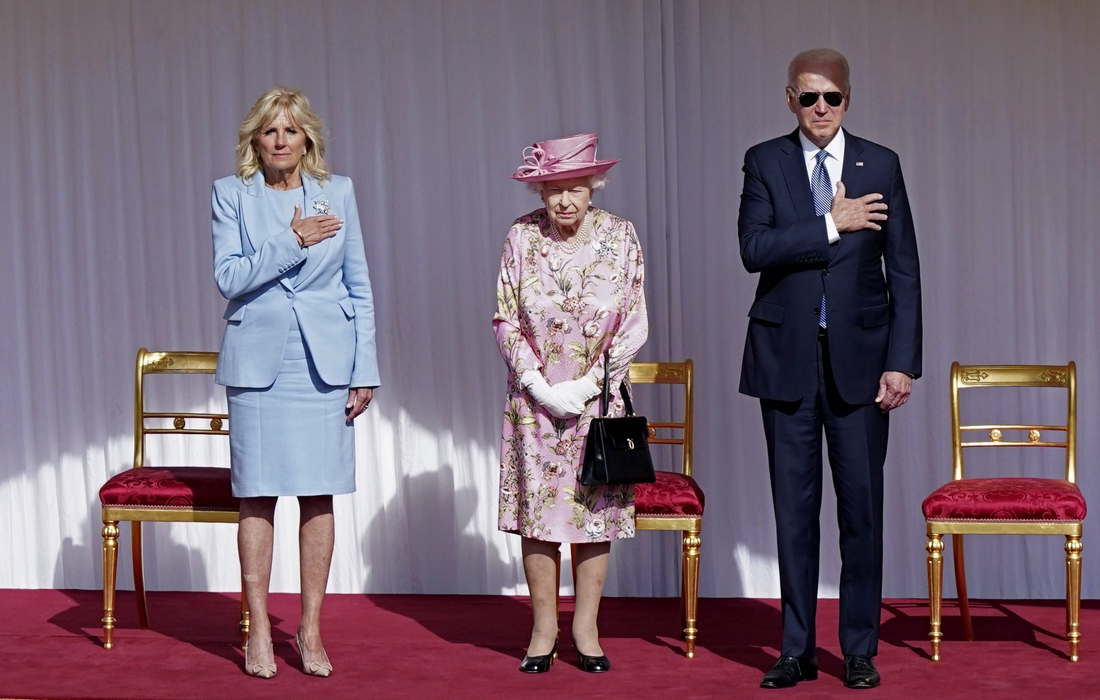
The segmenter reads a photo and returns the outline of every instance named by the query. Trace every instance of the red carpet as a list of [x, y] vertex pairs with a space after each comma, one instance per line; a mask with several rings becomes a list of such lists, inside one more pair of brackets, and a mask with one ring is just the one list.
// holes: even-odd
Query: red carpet
[[[764, 691], [757, 687], [763, 672], [776, 660], [779, 631], [777, 600], [705, 599], [700, 601], [701, 634], [695, 659], [687, 659], [676, 636], [678, 600], [606, 598], [601, 609], [602, 643], [614, 666], [610, 674], [590, 675], [579, 671], [569, 639], [571, 601], [563, 600], [561, 656], [547, 675], [529, 676], [516, 671], [529, 633], [530, 615], [526, 600], [489, 596], [332, 595], [325, 604], [325, 642], [336, 671], [328, 680], [302, 675], [291, 639], [298, 619], [297, 595], [274, 595], [271, 607], [276, 630], [277, 678], [266, 681], [244, 676], [236, 629], [237, 599], [230, 595], [201, 593], [150, 593], [151, 631], [138, 630], [132, 593], [120, 591], [115, 649], [103, 650], [100, 640], [101, 595], [98, 591], [0, 590], [0, 698], [442, 698], [736, 698], [749, 697], [792, 698], [853, 697], [842, 685], [842, 661], [836, 639], [837, 601], [823, 601], [819, 610], [819, 653], [822, 677], [787, 691]], [[1100, 656], [1100, 603], [1088, 600], [1082, 607], [1082, 661], [1069, 664], [1063, 640], [1064, 608], [1059, 600], [975, 603], [977, 642], [964, 643], [956, 609], [946, 606], [943, 661], [934, 665], [928, 658], [926, 605], [919, 601], [888, 601], [885, 605], [878, 665], [884, 679], [882, 687], [859, 694], [859, 698], [1016, 698], [1100, 697], [1096, 664]]]

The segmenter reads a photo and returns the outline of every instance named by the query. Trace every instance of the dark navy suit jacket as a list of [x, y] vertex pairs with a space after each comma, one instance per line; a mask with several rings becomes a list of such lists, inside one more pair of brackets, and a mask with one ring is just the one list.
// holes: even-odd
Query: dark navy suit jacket
[[839, 242], [830, 246], [824, 216], [816, 216], [803, 152], [797, 132], [756, 145], [746, 153], [738, 229], [741, 258], [747, 270], [761, 275], [752, 307], [743, 358], [740, 392], [765, 399], [793, 402], [817, 390], [818, 310], [823, 289], [827, 299], [828, 332], [832, 374], [841, 398], [849, 404], [873, 404], [881, 374], [889, 369], [919, 377], [922, 369], [922, 320], [919, 263], [913, 223], [897, 153], [845, 132], [845, 152], [842, 177], [848, 199], [879, 192], [888, 206], [888, 218], [880, 232], [869, 229], [842, 234]]

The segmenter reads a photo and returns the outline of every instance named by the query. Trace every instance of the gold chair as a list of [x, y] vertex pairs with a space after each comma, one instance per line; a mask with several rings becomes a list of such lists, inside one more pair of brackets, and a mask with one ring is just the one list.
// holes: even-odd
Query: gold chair
[[[636, 530], [678, 531], [682, 532], [681, 575], [681, 637], [686, 643], [686, 657], [693, 658], [697, 634], [697, 611], [701, 530], [705, 497], [693, 476], [692, 450], [693, 430], [693, 362], [689, 359], [682, 362], [634, 362], [629, 368], [631, 384], [660, 384], [677, 385], [683, 387], [683, 415], [680, 421], [648, 421], [651, 445], [674, 445], [680, 447], [680, 463], [677, 471], [657, 471], [657, 481], [652, 484], [637, 484], [635, 489]], [[646, 411], [638, 411], [648, 417], [653, 414]]]
[[[1064, 366], [1032, 365], [951, 365], [951, 411], [953, 458], [953, 479], [927, 497], [922, 506], [927, 526], [927, 552], [932, 660], [940, 659], [943, 535], [952, 534], [956, 582], [965, 638], [974, 640], [966, 589], [962, 539], [964, 534], [1038, 534], [1065, 535], [1067, 628], [1070, 661], [1078, 662], [1082, 523], [1086, 513], [1086, 503], [1076, 483], [1076, 373], [1074, 361]], [[964, 425], [960, 423], [959, 390], [985, 387], [1037, 387], [1066, 389], [1066, 423], [1057, 425]], [[980, 447], [1058, 448], [1065, 451], [1065, 478], [963, 478], [963, 449]], [[964, 439], [964, 433], [985, 433], [989, 439]], [[1044, 440], [1044, 433], [1056, 435]]]
[[[629, 367], [630, 384], [666, 384], [683, 386], [684, 406], [682, 420], [674, 422], [660, 422], [647, 419], [650, 445], [673, 445], [681, 447], [679, 471], [665, 471], [657, 468], [655, 484], [635, 484], [635, 502], [636, 530], [682, 531], [681, 582], [681, 637], [686, 643], [686, 657], [693, 658], [696, 639], [699, 563], [704, 494], [692, 476], [693, 378], [693, 362], [689, 359], [682, 362], [634, 362]], [[576, 582], [576, 544], [571, 546], [573, 578]], [[560, 581], [560, 552], [556, 558]]]
[[[232, 496], [229, 469], [216, 467], [146, 467], [146, 436], [158, 434], [209, 435], [227, 436], [227, 415], [186, 412], [163, 413], [147, 411], [145, 389], [146, 374], [214, 374], [218, 357], [215, 352], [151, 352], [141, 348], [136, 359], [134, 458], [134, 467], [110, 478], [99, 491], [102, 506], [103, 536], [104, 647], [111, 650], [116, 619], [114, 613], [119, 521], [130, 521], [134, 585], [141, 629], [149, 629], [142, 560], [142, 521], [201, 522], [236, 523], [239, 518], [239, 500]], [[243, 644], [248, 640], [249, 618], [246, 600], [242, 594], [240, 628]]]

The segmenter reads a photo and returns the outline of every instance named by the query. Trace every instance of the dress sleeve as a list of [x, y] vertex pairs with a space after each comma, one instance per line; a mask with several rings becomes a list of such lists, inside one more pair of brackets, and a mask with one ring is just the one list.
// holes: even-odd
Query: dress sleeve
[[355, 345], [355, 356], [350, 386], [376, 388], [381, 385], [377, 357], [377, 351], [375, 335], [375, 314], [372, 291], [354, 190], [352, 182], [349, 178], [344, 206], [346, 231], [343, 270], [343, 279], [354, 309]]
[[527, 370], [541, 370], [543, 365], [522, 329], [521, 291], [525, 283], [522, 275], [524, 254], [521, 225], [517, 224], [511, 228], [505, 242], [497, 284], [497, 310], [493, 320], [493, 327], [499, 349], [511, 373], [516, 380]]
[[[612, 388], [618, 387], [627, 377], [630, 364], [648, 337], [648, 320], [644, 292], [644, 261], [639, 241], [632, 223], [626, 221], [624, 278], [622, 313], [621, 320], [612, 337], [610, 344], [610, 378]], [[604, 377], [604, 362], [602, 354], [586, 376], [601, 387]]]
[[306, 259], [306, 254], [298, 244], [295, 236], [288, 223], [286, 229], [266, 239], [255, 252], [249, 255], [244, 254], [242, 242], [242, 226], [238, 209], [238, 199], [225, 186], [223, 180], [214, 184], [212, 195], [212, 225], [215, 279], [221, 294], [228, 299], [233, 299], [256, 289], [274, 280]]

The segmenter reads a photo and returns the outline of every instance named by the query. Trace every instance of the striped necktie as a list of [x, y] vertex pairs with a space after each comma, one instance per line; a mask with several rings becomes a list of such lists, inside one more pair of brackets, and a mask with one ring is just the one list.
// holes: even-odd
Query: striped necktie
[[[816, 215], [821, 216], [829, 212], [831, 208], [833, 194], [830, 176], [825, 164], [828, 154], [823, 148], [815, 156], [817, 162], [813, 170], [810, 184], [812, 197], [814, 201]], [[822, 329], [827, 327], [826, 318], [826, 301], [824, 290], [821, 299], [819, 317], [819, 325]]]

